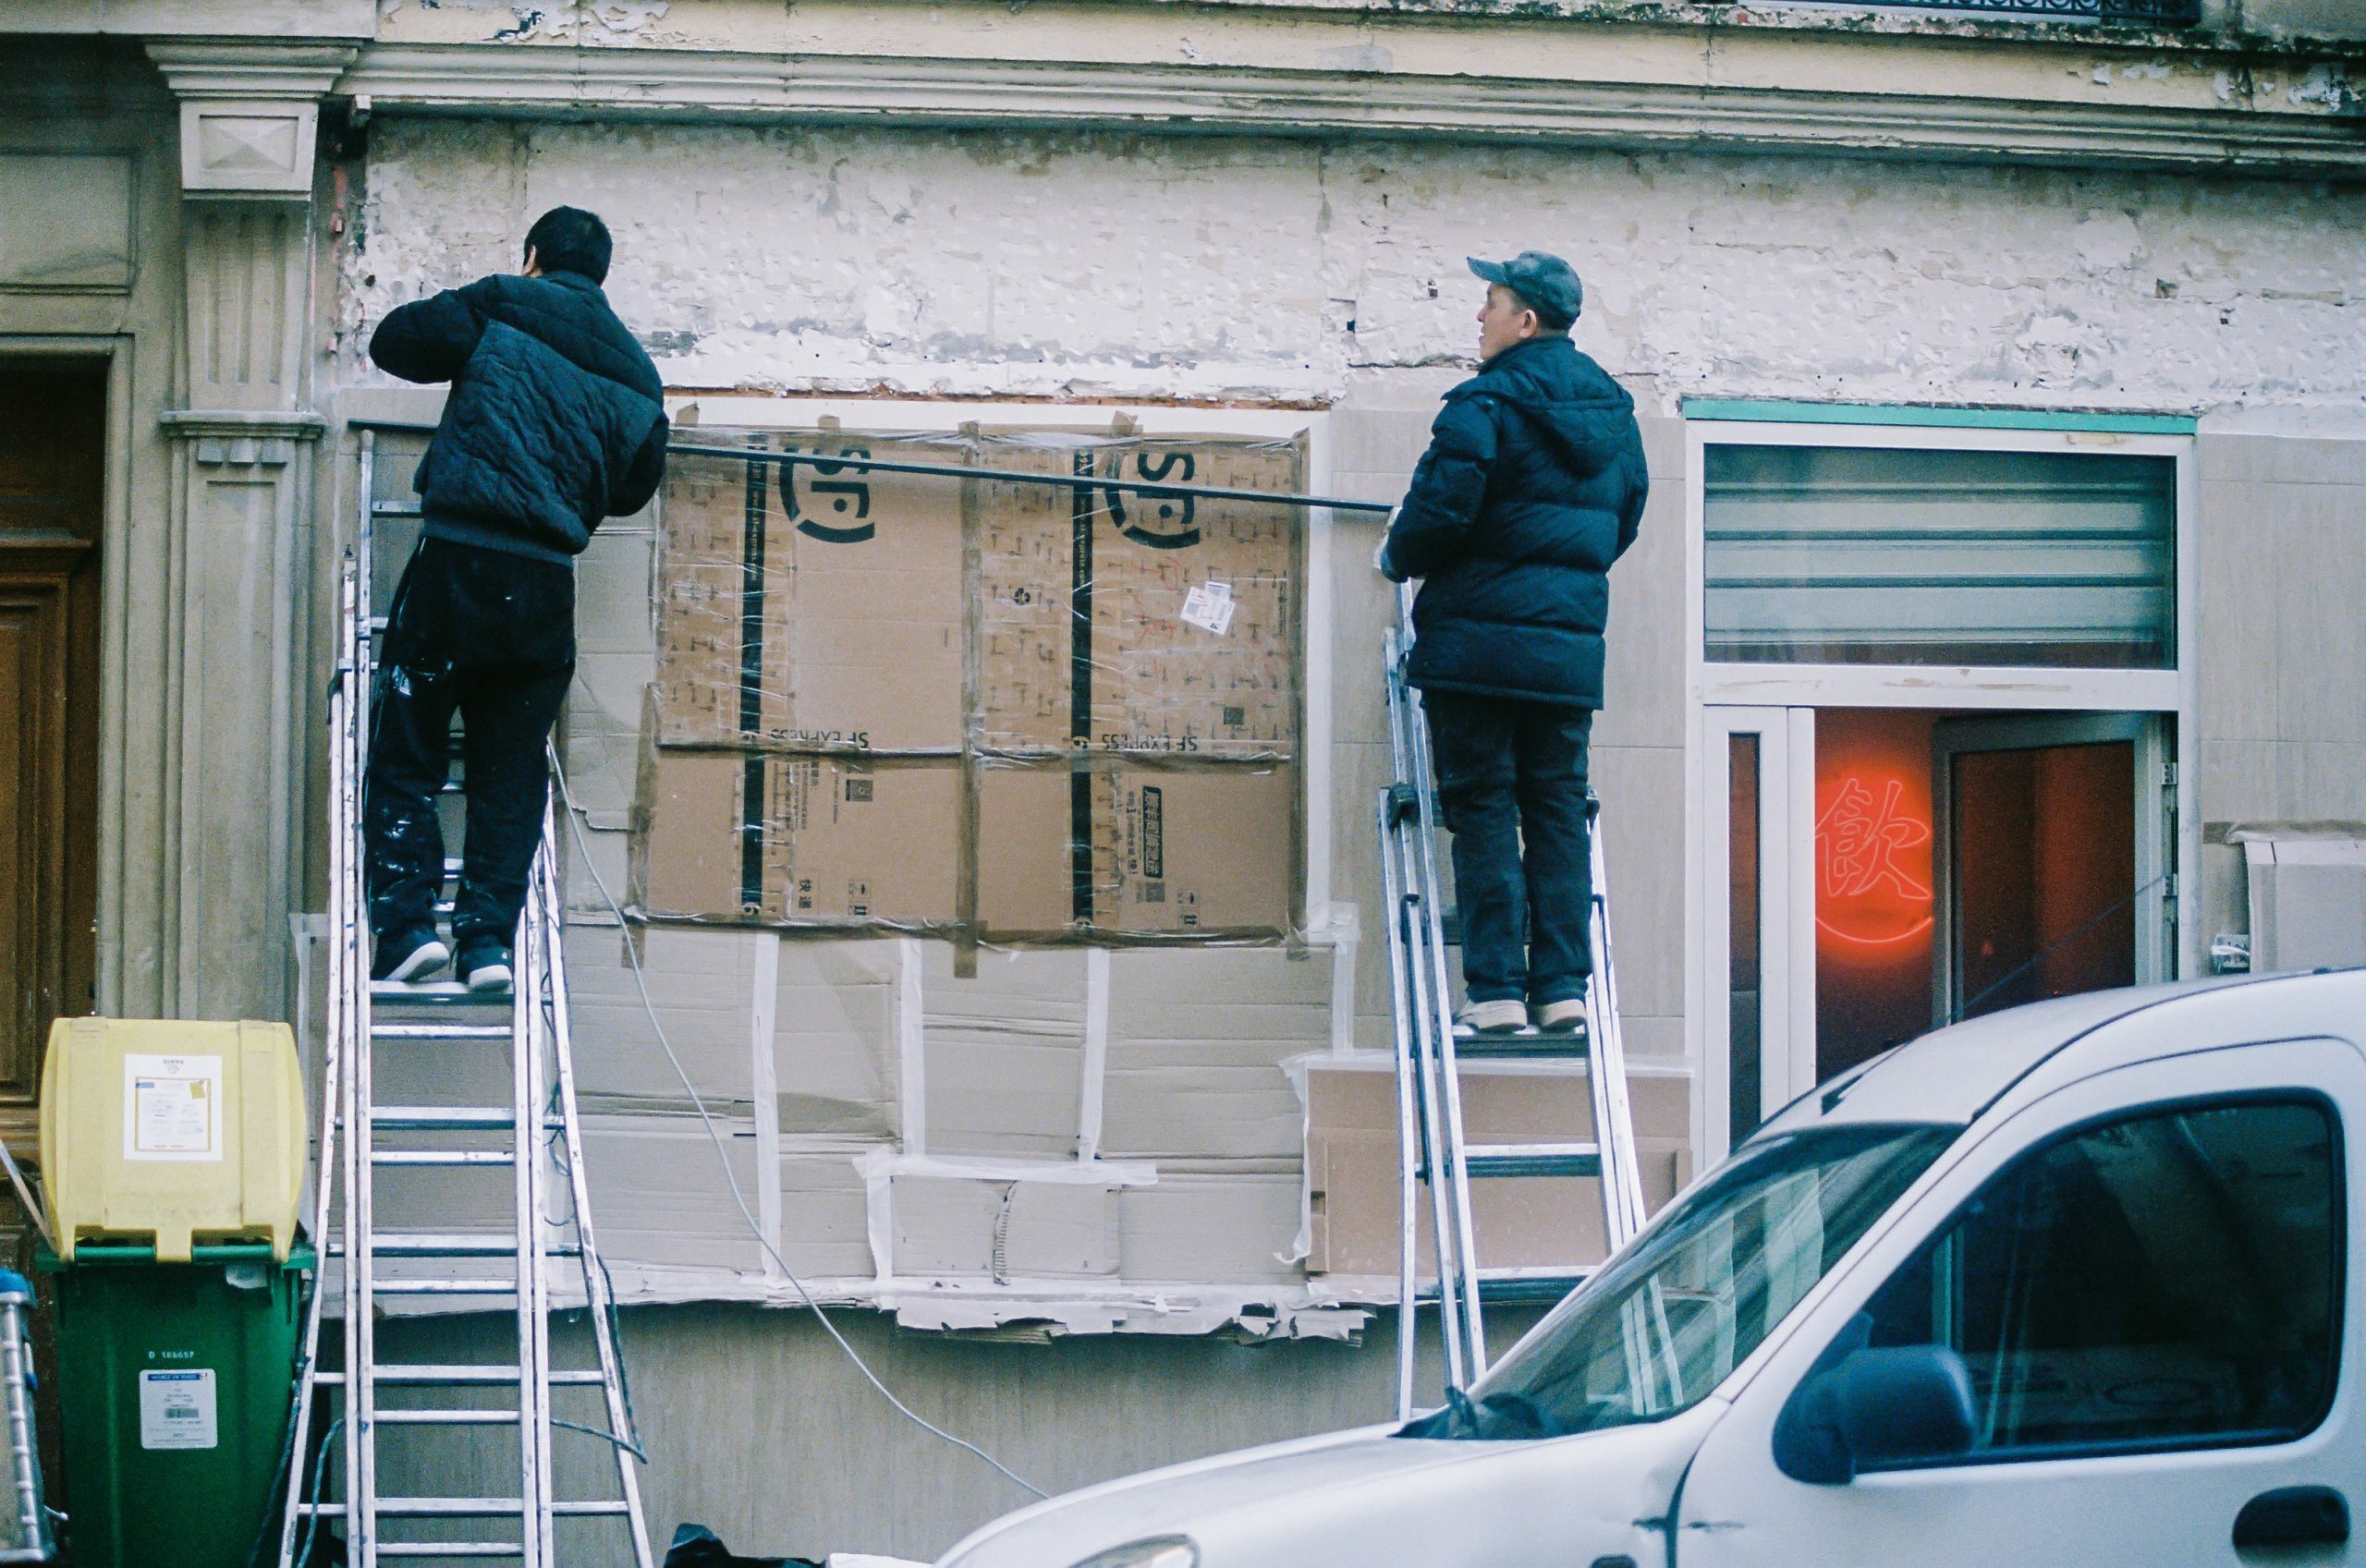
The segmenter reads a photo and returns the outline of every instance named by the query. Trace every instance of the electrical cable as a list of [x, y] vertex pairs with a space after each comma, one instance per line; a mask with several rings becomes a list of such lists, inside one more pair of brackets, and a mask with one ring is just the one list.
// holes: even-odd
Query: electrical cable
[[553, 747], [552, 769], [585, 870], [627, 936], [623, 944], [640, 999], [659, 1043], [707, 1132], [743, 1222], [770, 1259], [793, 1286], [833, 1341], [876, 1392], [900, 1415], [937, 1438], [973, 1455], [1039, 1500], [1050, 1496], [975, 1444], [943, 1429], [913, 1411], [888, 1388], [847, 1340], [798, 1274], [789, 1268], [750, 1209], [731, 1167], [727, 1146], [702, 1098], [698, 1093], [668, 1039], [648, 990], [637, 946], [629, 938], [629, 922], [598, 869], [584, 833], [581, 811], [575, 802], [565, 771]]

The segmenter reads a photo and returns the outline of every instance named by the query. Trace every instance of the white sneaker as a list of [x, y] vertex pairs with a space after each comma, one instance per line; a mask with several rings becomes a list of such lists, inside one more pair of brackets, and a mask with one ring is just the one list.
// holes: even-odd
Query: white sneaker
[[1537, 1023], [1541, 1031], [1550, 1033], [1583, 1033], [1588, 1026], [1585, 999], [1576, 998], [1544, 1003], [1538, 1012]]
[[1476, 1033], [1484, 1035], [1515, 1033], [1528, 1026], [1529, 1016], [1525, 1003], [1516, 999], [1466, 1003], [1455, 1016], [1457, 1024]]

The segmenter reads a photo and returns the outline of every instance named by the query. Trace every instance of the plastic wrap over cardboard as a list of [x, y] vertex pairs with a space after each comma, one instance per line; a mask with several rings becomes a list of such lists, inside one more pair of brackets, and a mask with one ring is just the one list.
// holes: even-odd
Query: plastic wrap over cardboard
[[[669, 468], [653, 575], [658, 661], [642, 719], [631, 861], [635, 912], [649, 919], [907, 930], [992, 942], [1274, 941], [1298, 929], [1303, 849], [1298, 754], [1301, 744], [1303, 512], [1277, 500], [1145, 495], [1143, 485], [1189, 484], [1281, 495], [1304, 490], [1304, 443], [971, 430], [957, 436], [705, 431], [698, 442], [811, 461], [679, 456]], [[1061, 476], [1077, 483], [1043, 485], [858, 468], [861, 461], [919, 463]]]

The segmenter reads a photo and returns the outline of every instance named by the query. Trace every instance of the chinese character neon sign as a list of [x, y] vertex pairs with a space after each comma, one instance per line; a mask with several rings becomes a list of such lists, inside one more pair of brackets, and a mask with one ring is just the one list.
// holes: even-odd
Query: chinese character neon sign
[[1901, 853], [1925, 847], [1932, 840], [1932, 823], [1900, 808], [1906, 784], [1896, 776], [1882, 780], [1879, 797], [1861, 776], [1845, 776], [1815, 825], [1819, 876], [1817, 924], [1835, 938], [1860, 945], [1882, 946], [1911, 941], [1932, 927], [1932, 888], [1902, 861]]

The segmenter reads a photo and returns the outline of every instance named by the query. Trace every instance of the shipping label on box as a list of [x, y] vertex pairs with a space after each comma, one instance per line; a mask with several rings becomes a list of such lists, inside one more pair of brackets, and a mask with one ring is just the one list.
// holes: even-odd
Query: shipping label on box
[[670, 744], [955, 753], [962, 746], [965, 658], [963, 480], [857, 468], [858, 459], [965, 466], [973, 449], [966, 441], [827, 433], [816, 435], [709, 432], [701, 439], [827, 459], [787, 466], [710, 457], [678, 457], [670, 464], [660, 517], [657, 603], [659, 742]]
[[646, 747], [634, 841], [633, 901], [650, 917], [731, 921], [788, 921], [914, 928], [946, 925], [957, 918], [962, 789], [959, 764], [952, 760], [888, 760], [848, 756], [673, 751]]
[[1064, 473], [1095, 482], [1063, 490], [1041, 485], [983, 484], [980, 510], [980, 746], [1018, 755], [1059, 748], [1272, 760], [1294, 757], [1299, 743], [1302, 511], [1292, 505], [1245, 499], [1160, 495], [1147, 486], [1185, 485], [1287, 493], [1304, 489], [1303, 444], [1214, 439], [1161, 441], [1033, 433], [982, 436], [980, 461], [1000, 470]]

